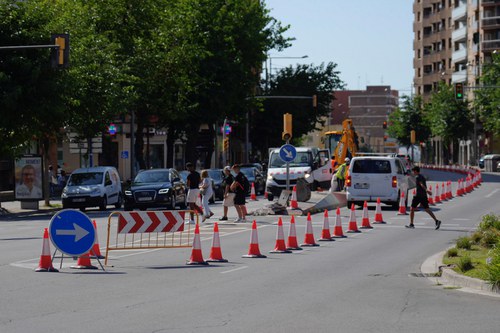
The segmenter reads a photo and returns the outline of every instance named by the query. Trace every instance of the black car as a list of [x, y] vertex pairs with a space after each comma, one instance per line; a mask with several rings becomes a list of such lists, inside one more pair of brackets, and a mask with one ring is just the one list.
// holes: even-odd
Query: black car
[[186, 186], [179, 173], [174, 169], [152, 169], [139, 172], [131, 184], [125, 189], [124, 194], [125, 201], [124, 204], [124, 210], [129, 211], [138, 208], [142, 210], [149, 208], [154, 208], [165, 207], [169, 209], [175, 209], [176, 205], [182, 209], [186, 209]]
[[208, 170], [209, 177], [213, 180], [212, 185], [214, 192], [215, 199], [222, 200], [224, 199], [225, 183], [224, 185], [223, 170], [221, 169], [208, 169], [207, 172]]
[[250, 188], [248, 193], [250, 193], [251, 189], [251, 184], [254, 183], [256, 195], [263, 194], [265, 191], [266, 184], [266, 180], [263, 174], [255, 167], [241, 167], [240, 170], [247, 178], [250, 184]]

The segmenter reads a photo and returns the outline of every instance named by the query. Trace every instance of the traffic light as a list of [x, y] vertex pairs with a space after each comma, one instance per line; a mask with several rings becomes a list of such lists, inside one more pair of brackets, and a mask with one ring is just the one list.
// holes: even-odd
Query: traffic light
[[292, 114], [286, 113], [283, 116], [283, 126], [282, 139], [285, 141], [287, 141], [291, 139], [292, 135]]
[[312, 103], [314, 108], [318, 107], [317, 106], [317, 95], [313, 95], [312, 98]]
[[384, 121], [383, 124], [382, 128], [383, 126], [383, 129], [387, 129], [387, 121]]
[[414, 144], [416, 141], [416, 134], [415, 130], [411, 130], [410, 135], [410, 140], [411, 144]]
[[458, 100], [463, 100], [464, 98], [464, 87], [463, 83], [455, 83], [455, 99]]
[[57, 45], [58, 47], [52, 49], [51, 58], [52, 68], [67, 68], [69, 65], [69, 53], [70, 49], [69, 38], [69, 34], [53, 34], [51, 38], [52, 45]]
[[229, 138], [225, 138], [223, 141], [223, 151], [227, 151], [229, 148]]

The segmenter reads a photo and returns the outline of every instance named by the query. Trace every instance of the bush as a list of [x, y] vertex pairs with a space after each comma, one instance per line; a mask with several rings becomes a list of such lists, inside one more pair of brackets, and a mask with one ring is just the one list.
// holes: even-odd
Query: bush
[[465, 272], [474, 268], [471, 258], [469, 256], [465, 256], [461, 258], [460, 259], [457, 265], [462, 272]]
[[481, 231], [476, 231], [475, 233], [471, 235], [471, 240], [472, 240], [474, 244], [480, 244], [483, 234]]
[[490, 264], [486, 265], [486, 277], [487, 281], [491, 284], [494, 289], [500, 290], [500, 240], [493, 249], [489, 253], [491, 260]]
[[448, 249], [446, 256], [447, 255], [449, 257], [456, 257], [458, 254], [458, 249], [456, 248], [452, 248]]
[[491, 229], [483, 232], [480, 244], [486, 248], [490, 248], [494, 247], [495, 244], [499, 242], [500, 238], [500, 232], [495, 230], [496, 229]]
[[479, 230], [484, 231], [485, 231], [492, 228], [500, 231], [500, 217], [495, 215], [491, 213], [484, 216], [483, 215], [482, 221], [479, 225]]
[[472, 245], [469, 238], [467, 237], [462, 237], [458, 238], [456, 247], [462, 249], [470, 250]]

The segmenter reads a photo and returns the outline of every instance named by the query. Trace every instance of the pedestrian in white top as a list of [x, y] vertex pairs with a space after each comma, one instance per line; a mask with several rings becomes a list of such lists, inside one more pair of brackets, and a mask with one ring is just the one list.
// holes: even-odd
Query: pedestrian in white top
[[202, 195], [203, 218], [202, 221], [203, 222], [208, 218], [209, 218], [215, 214], [210, 210], [209, 205], [209, 199], [213, 196], [212, 179], [209, 177], [208, 170], [203, 170], [201, 173], [201, 182], [199, 187]]

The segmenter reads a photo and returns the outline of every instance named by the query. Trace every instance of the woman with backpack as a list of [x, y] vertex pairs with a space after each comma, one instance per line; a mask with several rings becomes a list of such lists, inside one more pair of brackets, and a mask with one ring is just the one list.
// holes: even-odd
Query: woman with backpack
[[233, 171], [236, 175], [232, 184], [231, 185], [231, 189], [235, 194], [234, 200], [234, 204], [238, 215], [238, 219], [234, 222], [246, 222], [246, 215], [245, 198], [247, 193], [246, 189], [248, 182], [248, 180], [244, 174], [240, 171], [240, 167], [237, 163], [231, 167]]

